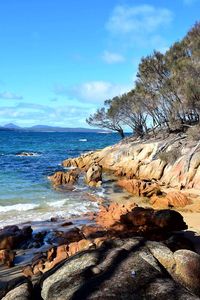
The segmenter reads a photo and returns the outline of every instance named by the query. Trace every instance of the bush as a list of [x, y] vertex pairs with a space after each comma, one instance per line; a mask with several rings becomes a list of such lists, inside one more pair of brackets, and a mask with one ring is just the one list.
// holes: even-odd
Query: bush
[[158, 156], [160, 160], [172, 165], [178, 160], [181, 155], [181, 152], [179, 148], [175, 148], [169, 151], [165, 151], [161, 152]]

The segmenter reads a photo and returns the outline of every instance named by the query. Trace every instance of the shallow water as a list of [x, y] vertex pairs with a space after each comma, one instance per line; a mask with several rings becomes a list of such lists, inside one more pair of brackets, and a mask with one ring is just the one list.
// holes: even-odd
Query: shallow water
[[[83, 180], [81, 178], [75, 187], [74, 191], [68, 191], [66, 192], [53, 190], [47, 177], [56, 171], [62, 169], [61, 162], [66, 158], [79, 156], [82, 153], [102, 148], [106, 146], [114, 144], [120, 140], [117, 134], [87, 133], [51, 133], [47, 132], [43, 133], [19, 132], [0, 132], [0, 227], [10, 224], [17, 224], [33, 220], [37, 221], [46, 220], [52, 217], [58, 216], [68, 218], [74, 216], [78, 216], [89, 211], [97, 210], [97, 204], [89, 200], [86, 192], [91, 190], [83, 184]], [[103, 195], [106, 189], [100, 188], [97, 192]], [[21, 156], [22, 151], [32, 156]]]

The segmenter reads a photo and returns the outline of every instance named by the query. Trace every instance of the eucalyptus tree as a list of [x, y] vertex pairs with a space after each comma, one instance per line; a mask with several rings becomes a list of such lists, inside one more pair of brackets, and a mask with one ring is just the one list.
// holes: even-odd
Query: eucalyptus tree
[[[123, 131], [121, 119], [117, 111], [113, 109], [109, 109], [109, 108], [104, 107], [99, 109], [95, 112], [96, 113], [90, 115], [89, 118], [86, 119], [86, 122], [91, 126], [107, 129], [114, 131], [115, 131], [122, 137], [120, 138], [124, 138], [124, 131]], [[106, 106], [108, 104], [107, 102]]]

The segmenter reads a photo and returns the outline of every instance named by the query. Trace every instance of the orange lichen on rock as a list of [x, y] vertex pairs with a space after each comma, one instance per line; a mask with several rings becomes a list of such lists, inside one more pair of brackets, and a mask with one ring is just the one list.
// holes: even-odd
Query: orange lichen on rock
[[155, 194], [160, 194], [160, 188], [158, 183], [145, 181], [134, 179], [122, 179], [118, 181], [118, 185], [122, 187], [128, 191], [136, 196], [143, 196], [150, 197]]
[[50, 181], [51, 181], [54, 186], [57, 186], [69, 184], [74, 184], [77, 180], [79, 176], [79, 172], [78, 169], [74, 169], [76, 170], [71, 170], [67, 172], [59, 171], [54, 174], [53, 175], [48, 177]]
[[125, 214], [131, 211], [137, 205], [134, 203], [121, 204], [117, 203], [116, 203], [109, 204], [111, 205], [107, 207], [103, 206], [100, 207], [99, 212], [97, 215], [96, 220], [97, 224], [104, 227], [110, 227], [120, 220], [121, 215]]
[[163, 197], [159, 197], [155, 195], [152, 196], [150, 202], [154, 208], [160, 209], [161, 208], [175, 207], [176, 208], [185, 206], [191, 204], [191, 200], [184, 194], [180, 192], [176, 191], [172, 191], [172, 192], [167, 193], [167, 195]]

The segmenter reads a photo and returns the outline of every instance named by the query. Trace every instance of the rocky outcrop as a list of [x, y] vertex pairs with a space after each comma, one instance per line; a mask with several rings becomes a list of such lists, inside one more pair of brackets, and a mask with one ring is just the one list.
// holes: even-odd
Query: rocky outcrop
[[182, 217], [178, 212], [167, 210], [156, 211], [152, 209], [146, 209], [139, 207], [137, 207], [133, 204], [126, 205], [114, 204], [114, 203], [107, 207], [102, 207], [96, 217], [96, 221], [98, 225], [84, 225], [81, 229], [73, 228], [66, 232], [58, 231], [53, 232], [49, 237], [48, 242], [59, 245], [51, 247], [46, 253], [37, 254], [34, 258], [31, 265], [28, 265], [23, 271], [25, 276], [30, 277], [44, 273], [53, 268], [65, 259], [72, 256], [78, 252], [92, 248], [99, 248], [104, 242], [121, 237], [130, 237], [141, 236], [146, 237], [151, 240], [164, 240], [170, 236], [171, 236], [172, 232], [186, 229], [187, 227]]
[[91, 166], [90, 166], [86, 173], [85, 179], [86, 183], [90, 186], [94, 186], [97, 187], [101, 185], [102, 183], [102, 167], [100, 165], [96, 164], [95, 164]]
[[54, 174], [53, 175], [48, 177], [49, 179], [52, 183], [54, 187], [60, 186], [63, 185], [73, 185], [77, 181], [79, 176], [79, 172], [78, 169], [74, 169], [76, 170], [71, 170], [67, 172], [59, 171]]
[[[200, 189], [200, 148], [186, 138], [186, 135], [170, 135], [166, 140], [158, 140], [152, 139], [147, 141], [141, 140], [129, 139], [121, 142], [113, 146], [110, 146], [99, 151], [91, 152], [83, 155], [77, 158], [69, 159], [64, 161], [63, 165], [68, 167], [73, 166], [86, 170], [93, 164], [98, 163], [105, 169], [111, 170], [119, 175], [126, 176], [131, 179], [136, 178], [136, 179], [152, 181], [153, 180], [159, 181], [159, 183], [168, 186], [180, 188], [180, 187]], [[177, 155], [174, 155], [176, 149]]]
[[32, 228], [29, 226], [27, 226], [21, 229], [20, 230], [18, 226], [12, 225], [14, 226], [7, 226], [0, 230], [0, 250], [6, 249], [9, 250], [17, 248], [15, 247], [18, 246], [19, 248], [20, 243], [21, 243], [32, 237]]
[[118, 181], [118, 185], [124, 188], [129, 192], [135, 195], [136, 196], [150, 197], [153, 195], [157, 195], [161, 194], [161, 192], [160, 187], [158, 183], [140, 180], [134, 179], [122, 179]]
[[[143, 239], [136, 238], [134, 239], [119, 239], [108, 242], [98, 249], [82, 252], [66, 260], [59, 266], [52, 271], [43, 275], [38, 285], [38, 290], [41, 290], [41, 295], [43, 300], [72, 299], [134, 299], [144, 299], [153, 300], [167, 299], [171, 300], [180, 299], [194, 300], [199, 298], [195, 296], [196, 290], [192, 287], [186, 289], [178, 278], [173, 278], [153, 254], [150, 248]], [[166, 256], [168, 260], [172, 259], [170, 255]]]
[[112, 203], [108, 206], [100, 206], [99, 211], [95, 219], [98, 225], [102, 226], [103, 227], [108, 228], [120, 221], [121, 216], [131, 211], [136, 205], [135, 203], [120, 204], [118, 203]]

